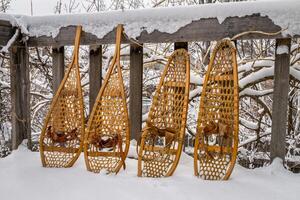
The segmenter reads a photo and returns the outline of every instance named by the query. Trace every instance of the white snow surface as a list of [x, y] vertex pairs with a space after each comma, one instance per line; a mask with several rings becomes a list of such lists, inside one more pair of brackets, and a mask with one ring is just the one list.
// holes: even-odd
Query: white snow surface
[[248, 72], [253, 69], [258, 68], [265, 67], [269, 67], [274, 65], [274, 57], [266, 57], [262, 60], [256, 60], [252, 62], [249, 62], [242, 64], [239, 65], [238, 70], [240, 72]]
[[64, 200], [68, 199], [77, 200], [84, 200], [82, 199], [95, 200], [103, 199], [110, 200], [155, 200], [164, 200], [168, 199], [177, 200], [207, 199], [212, 200], [232, 200], [236, 199], [251, 200], [263, 200], [267, 199], [278, 200], [293, 200], [300, 199], [298, 195], [300, 182], [300, 174], [294, 174], [284, 169], [280, 160], [275, 160], [271, 166], [253, 170], [245, 169], [237, 164], [229, 181], [205, 181], [194, 176], [193, 173], [193, 158], [183, 154], [177, 169], [173, 176], [168, 178], [141, 178], [137, 177], [137, 161], [134, 159], [126, 159], [127, 167], [126, 171], [122, 170], [118, 175], [107, 175], [104, 173], [97, 174], [86, 171], [84, 160], [82, 155], [72, 168], [42, 168], [40, 160], [39, 153], [34, 153], [21, 146], [15, 151], [9, 156], [0, 160], [0, 189], [1, 199], [10, 200], [28, 199], [33, 200]]
[[197, 85], [202, 85], [202, 84], [204, 80], [205, 79], [201, 77], [197, 74], [192, 71], [191, 70], [190, 77], [190, 83]]
[[276, 54], [280, 55], [283, 54], [288, 54], [289, 52], [289, 47], [286, 45], [282, 45], [278, 46], [276, 50]]
[[299, 10], [300, 6], [300, 1], [296, 0], [289, 0], [283, 1], [273, 0], [275, 1], [247, 2], [221, 3], [191, 6], [186, 6], [167, 8], [157, 8], [117, 11], [110, 11], [88, 14], [51, 15], [47, 16], [36, 16], [16, 15], [0, 14], [0, 20], [9, 20], [13, 25], [21, 28], [22, 33], [32, 37], [44, 36], [49, 36], [56, 37], [61, 27], [65, 27], [71, 25], [82, 25], [84, 31], [94, 34], [100, 39], [108, 33], [118, 24], [124, 24], [125, 32], [129, 37], [136, 38], [145, 29], [149, 34], [155, 30], [168, 33], [174, 33], [180, 28], [191, 23], [192, 21], [204, 18], [217, 18], [221, 24], [227, 17], [236, 16], [240, 17], [260, 13], [261, 16], [267, 16], [283, 29], [289, 27], [285, 34], [295, 35], [300, 33], [300, 14]]
[[240, 92], [239, 95], [240, 96], [246, 95], [257, 96], [263, 96], [269, 94], [273, 92], [273, 89], [257, 90], [250, 88], [246, 88]]
[[249, 75], [239, 80], [239, 85], [242, 89], [243, 88], [249, 84], [254, 82], [260, 79], [261, 79], [275, 75], [274, 74], [274, 66], [268, 68], [266, 67], [261, 69], [257, 71], [252, 73], [249, 77]]
[[253, 122], [245, 119], [241, 117], [240, 119], [240, 123], [247, 127], [248, 128], [253, 129], [254, 130], [258, 128], [258, 123]]

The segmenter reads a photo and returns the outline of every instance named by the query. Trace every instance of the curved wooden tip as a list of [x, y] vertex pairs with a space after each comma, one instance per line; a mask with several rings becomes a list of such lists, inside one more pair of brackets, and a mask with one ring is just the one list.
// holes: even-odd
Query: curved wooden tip
[[80, 25], [76, 26], [76, 36], [77, 34], [82, 32], [82, 27], [83, 26]]
[[120, 53], [121, 44], [122, 36], [124, 29], [122, 24], [120, 24], [117, 26], [116, 35], [116, 55], [117, 59], [115, 60], [119, 61]]
[[78, 55], [78, 52], [80, 44], [81, 35], [82, 31], [82, 26], [77, 26], [76, 29], [75, 41], [74, 46], [74, 56], [75, 54], [77, 58]]
[[117, 32], [118, 30], [122, 32], [124, 31], [123, 24], [118, 24], [117, 27]]

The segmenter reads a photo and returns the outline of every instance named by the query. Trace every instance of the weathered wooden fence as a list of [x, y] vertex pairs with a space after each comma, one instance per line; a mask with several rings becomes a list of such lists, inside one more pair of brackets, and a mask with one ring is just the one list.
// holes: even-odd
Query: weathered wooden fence
[[[54, 90], [56, 90], [63, 77], [64, 69], [64, 46], [73, 44], [75, 33], [75, 25], [61, 28], [59, 34], [54, 38], [45, 36], [37, 37], [30, 37], [26, 43], [18, 43], [11, 47], [10, 53], [11, 63], [11, 86], [12, 108], [12, 139], [13, 149], [16, 149], [20, 143], [25, 138], [30, 138], [30, 100], [29, 89], [30, 89], [27, 48], [29, 47], [52, 46], [53, 50], [53, 78]], [[273, 23], [271, 19], [266, 16], [261, 16], [257, 13], [250, 16], [240, 17], [227, 17], [221, 25], [216, 18], [202, 19], [194, 21], [171, 34], [157, 31], [150, 33], [142, 31], [136, 40], [139, 44], [148, 43], [174, 43], [174, 48], [188, 48], [188, 42], [195, 41], [215, 41], [227, 37], [231, 37], [242, 32], [251, 31], [278, 32], [283, 28]], [[281, 54], [275, 53], [275, 69], [273, 107], [273, 116], [271, 144], [271, 158], [278, 157], [284, 158], [285, 152], [285, 137], [287, 126], [287, 103], [289, 87], [289, 52]], [[143, 66], [143, 47], [124, 38], [122, 42], [130, 44], [130, 97], [129, 105], [131, 129], [131, 137], [137, 139], [141, 131], [142, 119], [142, 88]], [[89, 66], [90, 86], [89, 99], [90, 108], [93, 106], [96, 96], [101, 85], [102, 45], [107, 44], [113, 44], [115, 40], [115, 30], [113, 30], [102, 38], [98, 38], [94, 35], [85, 31], [82, 35], [81, 45], [90, 45], [89, 56]], [[291, 39], [288, 35], [284, 37], [280, 34], [274, 35], [248, 34], [239, 38], [239, 40], [252, 39], [276, 39], [276, 48], [282, 45], [290, 47]], [[13, 34], [15, 28], [11, 26], [9, 22], [4, 21], [0, 21], [0, 45], [5, 45]]]

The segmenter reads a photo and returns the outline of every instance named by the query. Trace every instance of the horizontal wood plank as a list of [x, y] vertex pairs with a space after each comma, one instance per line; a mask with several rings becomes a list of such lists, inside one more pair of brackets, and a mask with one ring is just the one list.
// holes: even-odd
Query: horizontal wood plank
[[[242, 17], [233, 17], [227, 18], [220, 24], [216, 18], [202, 19], [194, 21], [171, 34], [169, 33], [160, 32], [156, 30], [151, 33], [144, 31], [135, 39], [140, 43], [154, 43], [177, 42], [206, 41], [212, 41], [227, 37], [231, 37], [242, 32], [249, 31], [279, 32], [282, 28], [273, 23], [273, 21], [266, 16], [261, 16], [258, 14], [254, 14], [254, 15]], [[39, 37], [31, 37], [28, 42], [28, 46], [58, 46], [73, 45], [74, 41], [76, 26], [68, 26], [60, 29], [60, 33], [54, 38], [45, 36]], [[94, 34], [83, 32], [81, 42], [82, 45], [88, 45], [95, 44], [99, 45], [104, 44], [113, 44], [115, 41], [115, 29], [114, 29], [102, 38], [97, 38]], [[271, 36], [259, 34], [247, 34], [239, 39], [250, 39], [273, 38], [282, 38], [281, 34]], [[133, 43], [125, 38], [122, 41], [124, 43]]]
[[[212, 18], [195, 20], [173, 33], [166, 33], [155, 30], [150, 33], [144, 30], [140, 34], [135, 40], [140, 43], [154, 43], [177, 42], [206, 41], [212, 41], [221, 39], [227, 37], [232, 37], [240, 33], [248, 31], [261, 31], [271, 33], [277, 32], [287, 27], [281, 27], [277, 25], [267, 16], [260, 16], [260, 14], [253, 14], [253, 15], [241, 17], [228, 17], [220, 24], [217, 18]], [[73, 45], [75, 36], [76, 26], [61, 27], [59, 34], [54, 38], [46, 36], [34, 37], [30, 37], [27, 43], [28, 46], [64, 46]], [[115, 40], [115, 29], [108, 33], [102, 38], [98, 38], [97, 36], [90, 33], [84, 32], [82, 34], [81, 45], [91, 45], [114, 44]], [[15, 32], [9, 24], [10, 22], [0, 21], [0, 45], [5, 45]], [[282, 34], [272, 35], [252, 34], [248, 34], [237, 39], [262, 39], [264, 38], [269, 39], [282, 38]], [[126, 43], [133, 43], [133, 42], [124, 37], [121, 42]], [[294, 35], [294, 37], [300, 37], [300, 32], [298, 35]]]
[[7, 44], [7, 43], [14, 34], [15, 32], [15, 28], [13, 28], [11, 24], [9, 23], [11, 22], [0, 20], [0, 45], [3, 46]]

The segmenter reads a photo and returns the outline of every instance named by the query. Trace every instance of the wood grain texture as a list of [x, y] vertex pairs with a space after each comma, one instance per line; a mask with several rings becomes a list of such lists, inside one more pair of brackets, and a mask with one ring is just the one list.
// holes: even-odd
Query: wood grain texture
[[89, 65], [90, 63], [89, 70], [89, 111], [91, 112], [93, 107], [99, 91], [101, 87], [102, 79], [102, 46], [100, 45], [91, 45], [89, 51]]
[[53, 80], [53, 92], [55, 93], [57, 90], [62, 80], [63, 80], [65, 67], [64, 58], [64, 48], [63, 46], [61, 47], [53, 47], [52, 50], [53, 68], [52, 66]]
[[188, 43], [186, 42], [175, 42], [174, 45], [174, 50], [181, 49], [182, 48], [188, 51]]
[[27, 48], [19, 43], [18, 47], [13, 47], [10, 52], [10, 61], [11, 73], [10, 71], [11, 79], [11, 90], [12, 112], [12, 148], [17, 149], [19, 145], [24, 139], [28, 139], [28, 148], [31, 149], [31, 135], [30, 112], [30, 91], [29, 68], [29, 58], [27, 52]]
[[13, 35], [15, 31], [15, 28], [12, 27], [10, 23], [11, 22], [0, 20], [0, 45], [2, 46], [6, 45], [9, 40]]
[[[289, 76], [290, 56], [289, 52], [282, 54], [277, 54], [277, 50], [275, 56], [274, 82], [273, 104], [272, 109], [272, 129], [270, 149], [271, 157], [272, 161], [276, 156], [284, 160], [286, 152], [285, 147], [285, 137], [287, 130], [287, 111], [288, 103], [289, 81]], [[283, 45], [287, 46], [290, 52], [291, 40], [289, 39], [276, 39], [276, 49], [280, 46]]]
[[[254, 15], [242, 17], [228, 17], [220, 24], [216, 18], [203, 19], [195, 20], [173, 33], [160, 32], [156, 30], [150, 33], [146, 31], [142, 31], [140, 35], [135, 39], [140, 43], [153, 43], [176, 42], [205, 41], [212, 41], [221, 39], [227, 37], [231, 37], [242, 32], [257, 30], [255, 31], [276, 32], [287, 27], [280, 27], [274, 23], [271, 19], [265, 16], [260, 16], [260, 14], [252, 14]], [[60, 46], [65, 45], [71, 45], [75, 34], [75, 26], [70, 26], [61, 28], [60, 32], [56, 38], [48, 37], [44, 36], [36, 38], [35, 37], [31, 37], [28, 42], [28, 46], [51, 46], [56, 45]], [[115, 29], [114, 29], [102, 38], [97, 38], [94, 34], [83, 32], [82, 37], [82, 45], [97, 44], [113, 44], [115, 41]], [[239, 39], [279, 38], [283, 37], [280, 34], [275, 36], [270, 36], [254, 34], [247, 34]], [[122, 42], [125, 43], [131, 43], [123, 37]]]
[[140, 134], [142, 126], [142, 97], [143, 75], [143, 47], [133, 44], [130, 47], [130, 96], [129, 111], [130, 115], [131, 131], [131, 139], [135, 139], [137, 141], [139, 137], [140, 139]]

